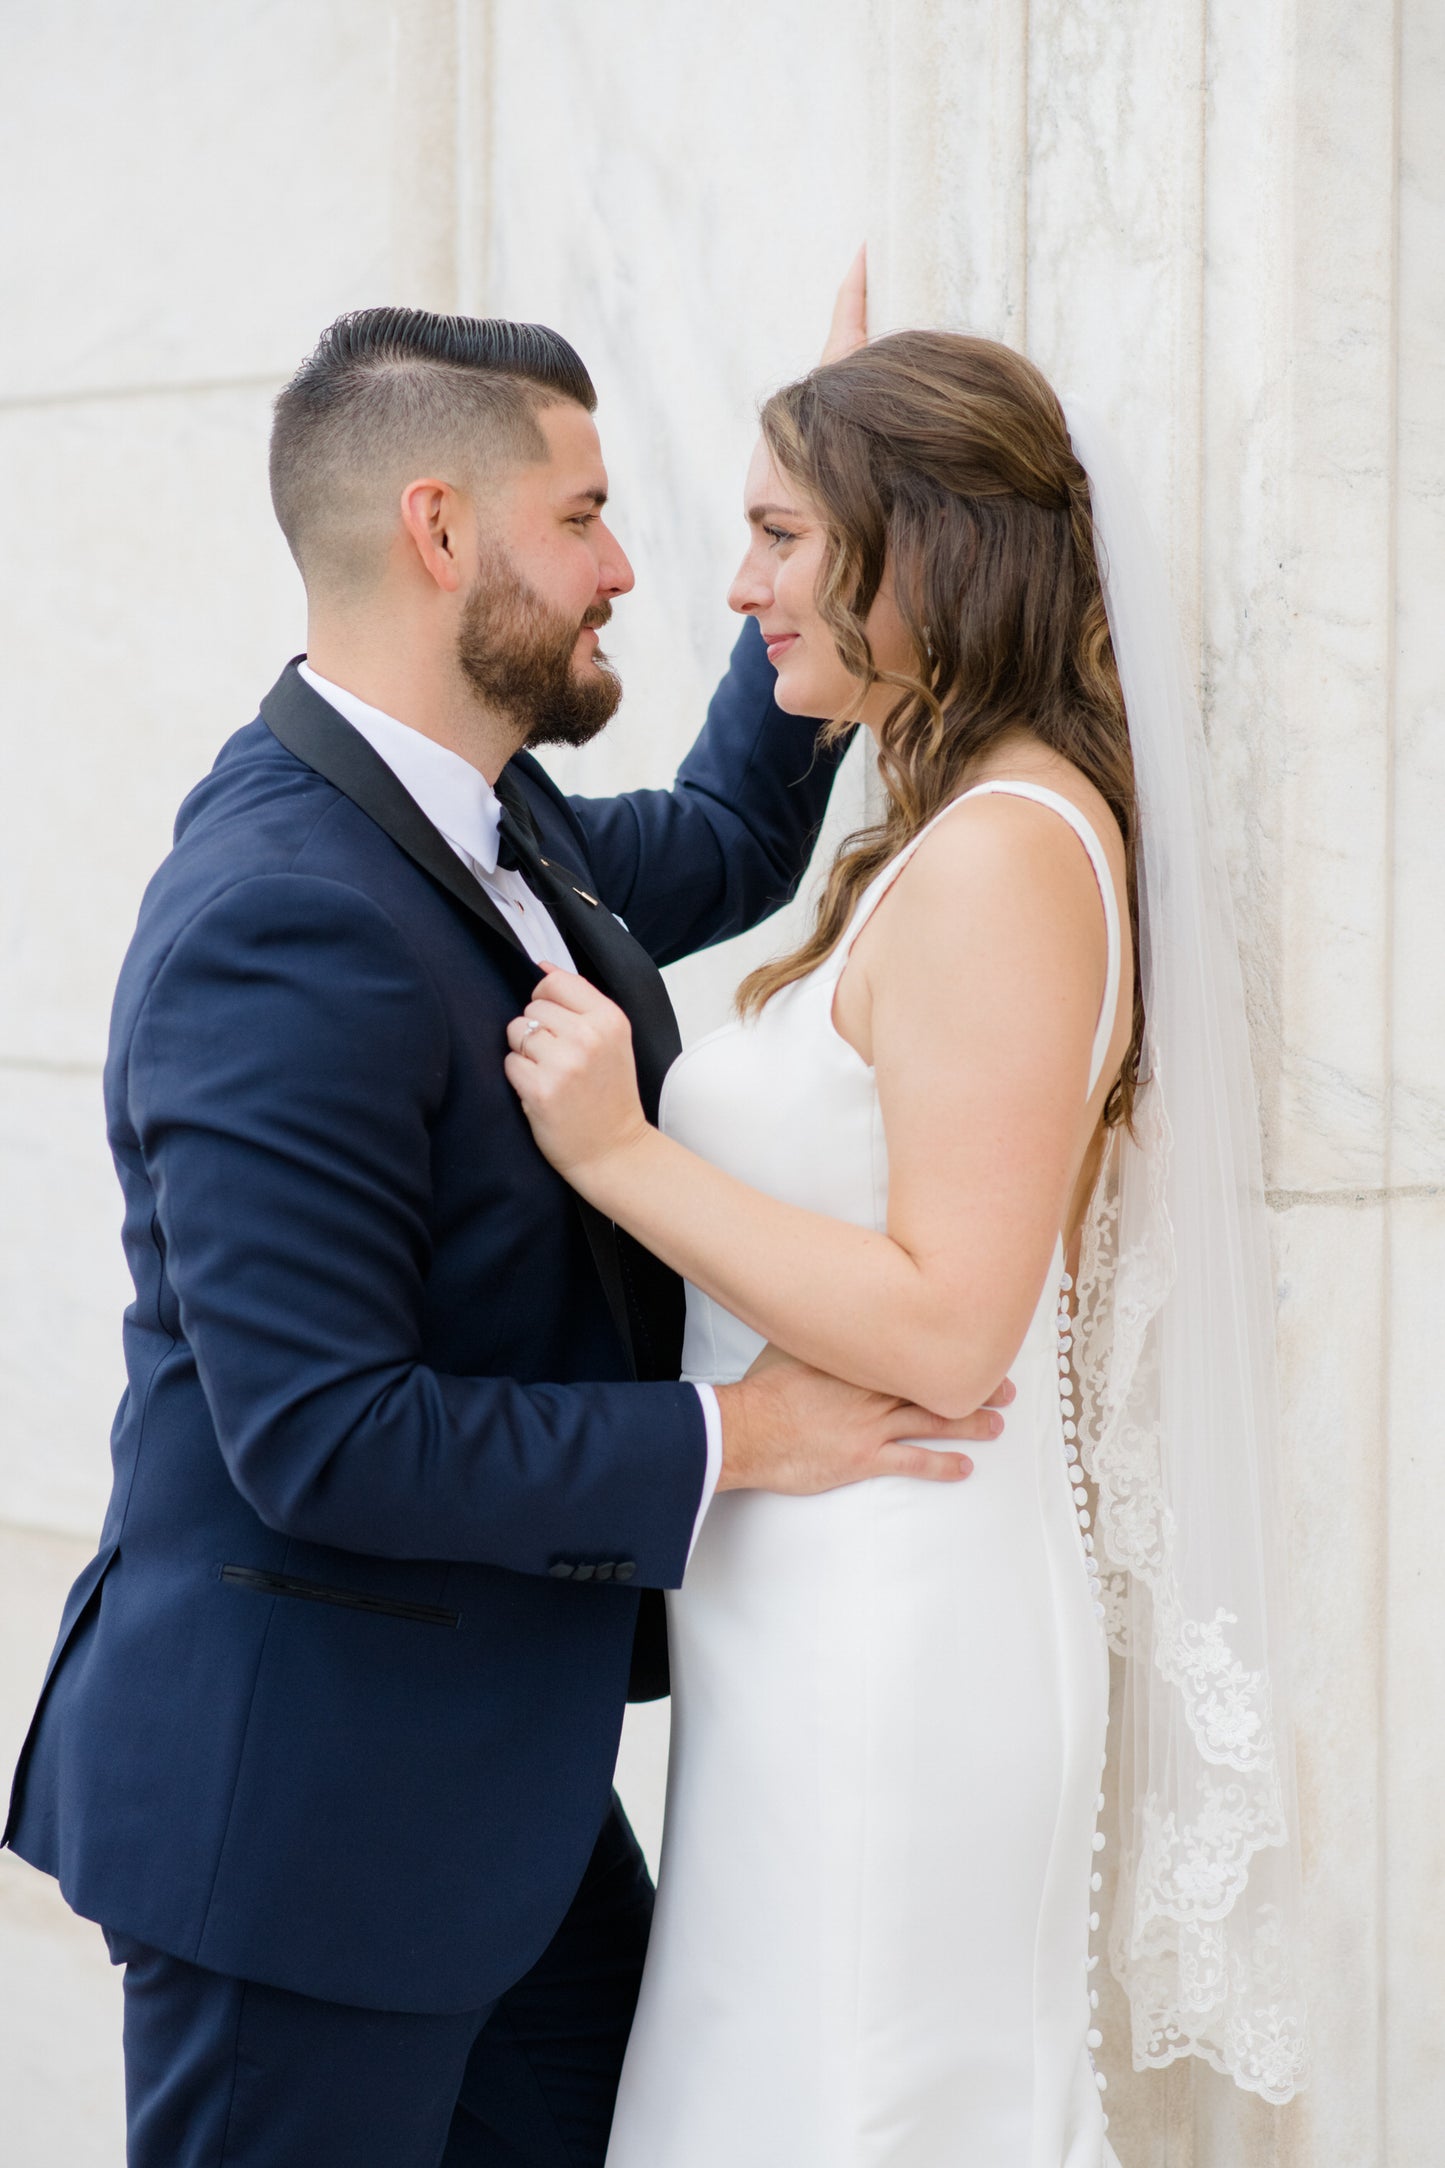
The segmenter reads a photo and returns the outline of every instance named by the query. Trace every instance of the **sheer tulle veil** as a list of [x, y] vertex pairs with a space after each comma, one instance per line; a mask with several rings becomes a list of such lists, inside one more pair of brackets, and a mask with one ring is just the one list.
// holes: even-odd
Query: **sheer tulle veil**
[[1075, 1350], [1083, 1459], [1097, 1489], [1096, 1528], [1115, 1678], [1119, 1762], [1110, 1963], [1129, 2000], [1135, 2066], [1163, 2065], [1191, 2053], [1272, 2102], [1289, 2099], [1306, 2075], [1305, 2021], [1299, 1978], [1299, 1866], [1278, 1479], [1272, 1288], [1255, 1093], [1229, 892], [1213, 826], [1201, 722], [1160, 553], [1115, 440], [1085, 405], [1064, 402], [1074, 451], [1089, 477], [1098, 557], [1130, 730], [1139, 801], [1140, 970], [1148, 1020], [1133, 1131], [1114, 1130], [1085, 1229], [1076, 1288]]

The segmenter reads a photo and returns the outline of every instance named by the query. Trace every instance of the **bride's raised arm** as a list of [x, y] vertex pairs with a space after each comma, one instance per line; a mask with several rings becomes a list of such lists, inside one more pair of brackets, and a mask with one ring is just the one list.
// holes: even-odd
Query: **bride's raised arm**
[[852, 1008], [864, 1016], [888, 1148], [889, 1200], [885, 1234], [822, 1216], [756, 1192], [647, 1124], [638, 1101], [626, 1017], [581, 977], [551, 972], [509, 1031], [507, 1069], [541, 1150], [576, 1190], [689, 1280], [781, 1348], [848, 1381], [903, 1397], [946, 1415], [978, 1408], [1014, 1358], [1036, 1307], [1098, 1113], [1085, 1107], [1090, 1053], [1106, 972], [1106, 928], [1094, 875], [1076, 837], [1052, 814], [1025, 800], [990, 796], [956, 806], [924, 841], [870, 923], [848, 970], [863, 975]]

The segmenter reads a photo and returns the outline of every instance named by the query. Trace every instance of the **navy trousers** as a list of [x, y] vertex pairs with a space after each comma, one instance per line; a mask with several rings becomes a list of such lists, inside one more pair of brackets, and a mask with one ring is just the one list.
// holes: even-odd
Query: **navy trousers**
[[532, 1970], [491, 2007], [456, 2015], [393, 2013], [339, 2005], [208, 1972], [106, 1929], [113, 1962], [124, 1965], [128, 2168], [601, 2168], [647, 1942], [654, 1894], [644, 1859], [616, 1798], [572, 1906], [552, 1942]]

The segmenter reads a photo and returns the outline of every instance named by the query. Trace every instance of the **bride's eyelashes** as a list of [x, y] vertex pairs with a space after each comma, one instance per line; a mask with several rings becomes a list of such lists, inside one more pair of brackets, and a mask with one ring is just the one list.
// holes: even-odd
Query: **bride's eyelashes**
[[796, 532], [786, 530], [770, 525], [764, 525], [762, 529], [763, 534], [774, 544], [783, 544], [796, 542], [799, 538]]

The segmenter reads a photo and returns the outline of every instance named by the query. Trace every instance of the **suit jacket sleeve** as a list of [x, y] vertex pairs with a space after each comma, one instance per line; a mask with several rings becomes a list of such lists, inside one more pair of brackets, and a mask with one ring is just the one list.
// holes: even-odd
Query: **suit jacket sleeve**
[[818, 721], [786, 715], [773, 700], [775, 675], [756, 625], [749, 621], [735, 646], [728, 670], [713, 696], [704, 727], [679, 770], [672, 790], [636, 791], [605, 799], [570, 798], [571, 813], [583, 831], [589, 861], [603, 898], [660, 964], [733, 936], [764, 920], [792, 897], [803, 878], [845, 746], [820, 747]]
[[705, 1470], [704, 1421], [695, 1391], [670, 1384], [523, 1385], [506, 1378], [443, 1375], [424, 1360], [422, 1323], [432, 1207], [430, 1126], [447, 1085], [450, 1054], [444, 1012], [423, 966], [388, 915], [354, 888], [287, 872], [242, 881], [193, 920], [157, 972], [132, 1037], [126, 1095], [152, 1185], [166, 1271], [232, 1481], [267, 1525], [292, 1536], [380, 1556], [478, 1561], [541, 1575], [558, 1557], [634, 1559], [638, 1584], [680, 1584]]

